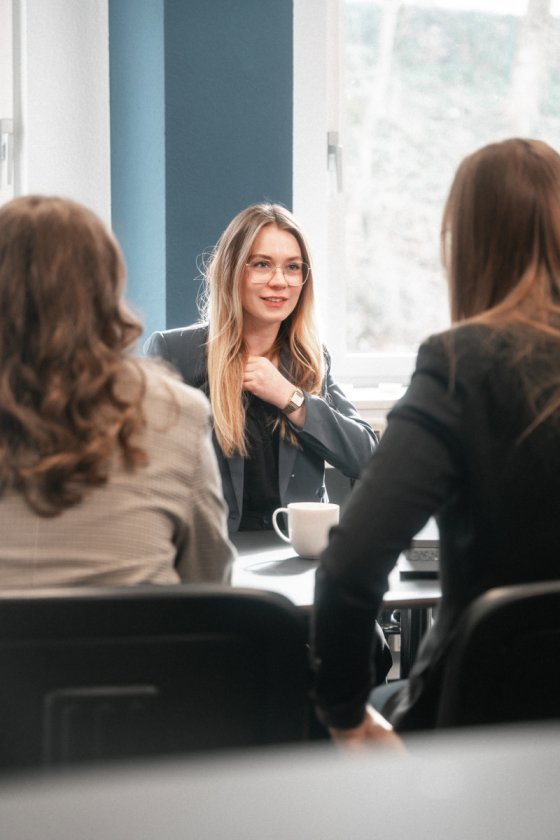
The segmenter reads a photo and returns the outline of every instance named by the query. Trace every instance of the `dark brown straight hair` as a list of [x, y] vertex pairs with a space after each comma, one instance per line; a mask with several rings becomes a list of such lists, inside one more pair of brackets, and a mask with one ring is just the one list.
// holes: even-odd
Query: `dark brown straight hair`
[[486, 313], [486, 319], [500, 315], [517, 320], [523, 311], [528, 319], [534, 311], [536, 328], [547, 322], [549, 312], [557, 316], [560, 297], [560, 155], [543, 141], [511, 139], [486, 146], [463, 160], [456, 173], [443, 214], [442, 233], [443, 258], [449, 277], [452, 321], [459, 321]]
[[[485, 146], [462, 161], [456, 173], [443, 213], [441, 241], [442, 257], [448, 275], [451, 315], [453, 322], [473, 321], [516, 332], [517, 362], [521, 362], [546, 341], [560, 344], [560, 155], [543, 141], [514, 138]], [[527, 395], [531, 405], [541, 407], [527, 433], [560, 407], [560, 372], [553, 384], [548, 371], [546, 382], [532, 381]], [[546, 391], [547, 397], [544, 408], [541, 397]]]

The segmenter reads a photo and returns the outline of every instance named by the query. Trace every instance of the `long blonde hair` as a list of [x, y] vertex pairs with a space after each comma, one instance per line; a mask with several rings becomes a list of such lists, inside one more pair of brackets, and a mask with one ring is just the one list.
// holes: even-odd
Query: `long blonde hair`
[[[145, 453], [131, 442], [134, 434], [143, 424], [142, 404], [144, 379], [139, 366], [126, 351], [141, 332], [141, 327], [122, 302], [121, 294], [125, 270], [121, 252], [114, 238], [94, 214], [81, 205], [63, 198], [32, 196], [14, 199], [0, 208], [0, 496], [8, 487], [20, 492], [35, 513], [54, 516], [80, 501], [86, 488], [107, 482], [109, 461], [117, 450], [129, 468], [146, 461]], [[128, 399], [116, 393], [116, 384], [124, 368], [138, 372], [135, 393]]]
[[[264, 226], [273, 225], [293, 235], [299, 244], [303, 261], [310, 266], [309, 275], [293, 312], [281, 325], [275, 348], [275, 352], [288, 351], [289, 367], [285, 372], [294, 384], [313, 394], [321, 393], [324, 376], [323, 350], [314, 324], [314, 297], [312, 261], [304, 234], [290, 212], [280, 205], [263, 203], [248, 207], [232, 220], [220, 238], [205, 270], [205, 291], [201, 314], [209, 325], [208, 358], [209, 393], [216, 437], [227, 458], [236, 453], [247, 455], [245, 432], [245, 405], [242, 378], [246, 351], [243, 336], [243, 311], [241, 301], [241, 286], [245, 269], [255, 238]], [[285, 437], [288, 433], [287, 424], [280, 418], [280, 434]]]
[[[547, 342], [546, 352], [550, 353], [550, 342], [557, 342], [560, 350], [560, 155], [543, 141], [514, 138], [486, 146], [464, 159], [457, 171], [444, 210], [442, 224], [442, 255], [449, 279], [451, 315], [454, 322], [474, 321], [515, 333], [516, 363], [525, 361]], [[527, 433], [560, 407], [560, 370], [552, 382], [548, 371], [543, 377], [526, 383], [530, 405], [540, 407]]]

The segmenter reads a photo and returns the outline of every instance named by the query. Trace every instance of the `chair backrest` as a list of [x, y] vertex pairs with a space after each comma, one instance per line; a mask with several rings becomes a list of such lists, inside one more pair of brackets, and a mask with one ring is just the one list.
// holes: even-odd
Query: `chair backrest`
[[491, 724], [560, 718], [560, 580], [539, 583], [521, 584], [492, 589], [477, 598], [467, 609], [459, 624], [458, 631], [448, 658], [440, 698], [436, 725], [440, 727]]
[[175, 586], [163, 587], [91, 588], [3, 592], [0, 596], [0, 768], [79, 761], [293, 742], [306, 738], [308, 722], [308, 679], [305, 618], [297, 608], [280, 594], [215, 585]]

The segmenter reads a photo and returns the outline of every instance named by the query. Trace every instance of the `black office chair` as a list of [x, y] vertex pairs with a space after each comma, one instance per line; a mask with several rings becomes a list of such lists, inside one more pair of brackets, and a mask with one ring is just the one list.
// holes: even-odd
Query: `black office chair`
[[459, 624], [458, 633], [447, 662], [437, 716], [437, 727], [448, 727], [556, 719], [560, 717], [560, 580], [495, 588], [478, 597], [467, 609]]
[[301, 741], [308, 736], [308, 675], [305, 620], [296, 606], [279, 594], [214, 585], [178, 586], [165, 587], [85, 588], [0, 592], [0, 768], [59, 764], [77, 761], [164, 754]]

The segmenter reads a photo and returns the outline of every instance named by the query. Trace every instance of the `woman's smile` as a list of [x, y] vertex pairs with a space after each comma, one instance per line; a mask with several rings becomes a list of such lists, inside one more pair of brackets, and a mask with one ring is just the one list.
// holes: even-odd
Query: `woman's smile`
[[287, 301], [287, 297], [270, 296], [260, 298], [268, 305], [276, 308], [281, 306]]
[[249, 323], [254, 327], [281, 323], [294, 311], [302, 291], [302, 286], [288, 285], [284, 273], [285, 267], [295, 262], [301, 262], [302, 256], [299, 244], [294, 235], [271, 223], [263, 227], [255, 238], [250, 255], [250, 261], [260, 261], [264, 264], [271, 263], [271, 275], [263, 280], [258, 274], [256, 283], [249, 267], [246, 268], [241, 291], [241, 298], [246, 327]]

